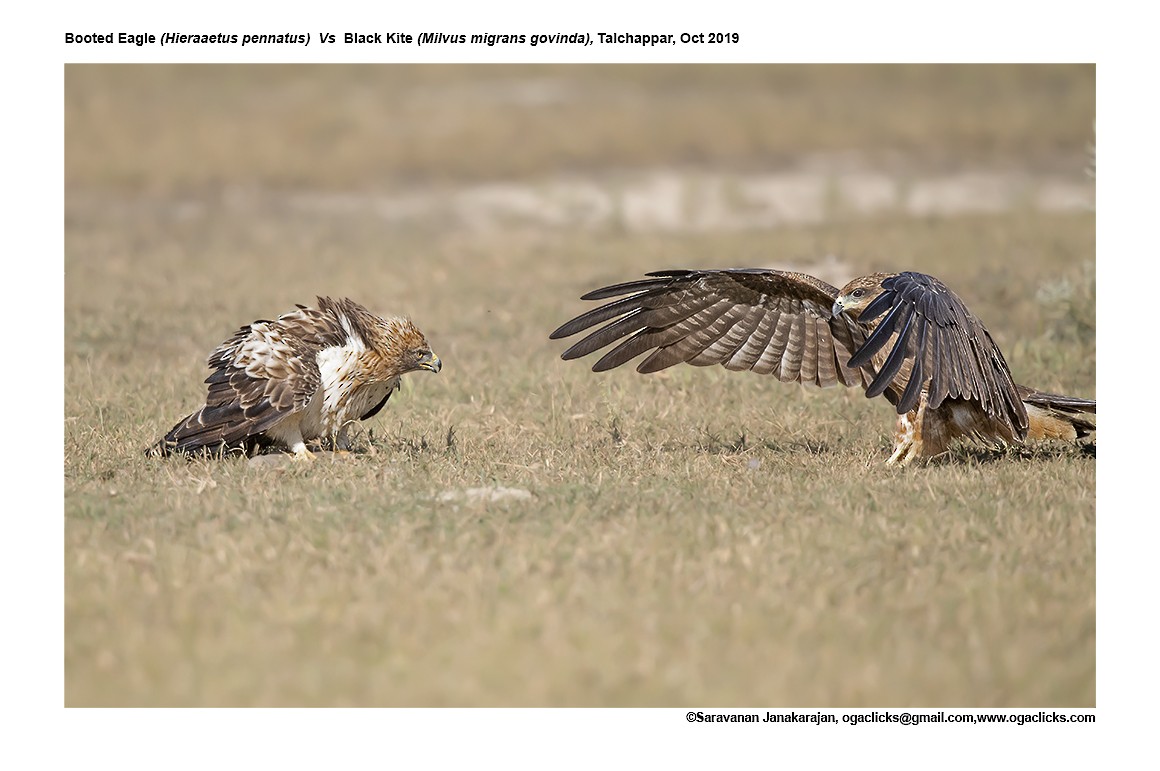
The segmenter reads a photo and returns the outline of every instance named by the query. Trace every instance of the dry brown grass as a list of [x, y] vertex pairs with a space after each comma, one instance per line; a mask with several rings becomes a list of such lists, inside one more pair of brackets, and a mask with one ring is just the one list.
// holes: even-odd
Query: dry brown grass
[[[840, 255], [854, 273], [909, 266], [943, 276], [989, 324], [1020, 382], [1082, 396], [1094, 393], [1094, 212], [1040, 213], [1027, 206], [985, 217], [840, 219], [774, 230], [680, 234], [523, 227], [485, 232], [286, 207], [285, 190], [396, 190], [412, 179], [440, 185], [695, 162], [713, 168], [774, 167], [791, 155], [856, 149], [865, 163], [902, 158], [909, 173], [950, 163], [1059, 169], [1071, 161], [1080, 177], [1095, 103], [1091, 68], [904, 69], [778, 68], [69, 67], [66, 72], [67, 137], [65, 446], [66, 700], [69, 705], [867, 705], [1092, 706], [1095, 699], [1095, 459], [1070, 446], [1002, 454], [965, 450], [925, 468], [885, 469], [890, 407], [853, 392], [807, 392], [754, 376], [685, 367], [645, 378], [629, 370], [600, 375], [562, 360], [546, 333], [585, 306], [575, 298], [592, 287], [664, 267], [721, 267]], [[341, 463], [258, 469], [243, 462], [144, 458], [140, 451], [199, 402], [205, 353], [243, 322], [281, 312], [318, 294], [348, 294], [377, 310], [411, 314], [446, 363], [440, 376], [414, 376], [363, 436], [364, 451]], [[527, 489], [535, 498], [482, 504], [436, 502], [440, 492], [492, 485]]]

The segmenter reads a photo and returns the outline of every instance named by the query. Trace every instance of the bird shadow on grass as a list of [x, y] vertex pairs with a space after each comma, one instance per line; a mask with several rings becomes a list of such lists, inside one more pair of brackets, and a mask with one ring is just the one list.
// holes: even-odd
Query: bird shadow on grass
[[[455, 426], [449, 426], [445, 435], [438, 440], [425, 435], [384, 438], [375, 436], [373, 430], [353, 432], [341, 446], [327, 439], [314, 439], [306, 442], [307, 449], [314, 455], [334, 458], [375, 455], [381, 452], [389, 454], [403, 454], [413, 458], [421, 455], [438, 454], [454, 454], [457, 449]], [[190, 461], [201, 459], [257, 461], [258, 465], [276, 464], [278, 458], [291, 458], [292, 454], [284, 444], [263, 437], [249, 438], [243, 446], [207, 448], [197, 452], [177, 453]]]
[[451, 424], [442, 438], [432, 438], [427, 435], [386, 438], [376, 438], [372, 430], [368, 430], [365, 443], [358, 448], [363, 452], [370, 453], [380, 451], [391, 453], [401, 453], [413, 458], [423, 455], [453, 455], [458, 451], [455, 427]]
[[[975, 445], [960, 444], [939, 456], [920, 462], [915, 465], [953, 465], [966, 463], [987, 464], [1014, 459], [1022, 461], [1045, 461], [1071, 457], [1096, 458], [1095, 442], [1064, 444], [1044, 441], [1026, 445], [1003, 447], [982, 447]], [[771, 438], [750, 443], [746, 433], [741, 433], [734, 439], [725, 439], [711, 432], [704, 431], [701, 438], [690, 446], [696, 452], [725, 456], [743, 455], [754, 449], [760, 448], [780, 456], [806, 455], [820, 458], [833, 455], [836, 449], [827, 441], [809, 438], [780, 440]], [[893, 448], [884, 445], [884, 460]], [[674, 446], [665, 449], [679, 449]]]
[[967, 462], [981, 464], [988, 464], [1013, 459], [1023, 461], [1043, 461], [1056, 460], [1067, 457], [1096, 458], [1095, 442], [1080, 442], [1065, 444], [1045, 441], [1029, 444], [1004, 447], [983, 447], [960, 444], [944, 454], [925, 462], [932, 464], [951, 464]]

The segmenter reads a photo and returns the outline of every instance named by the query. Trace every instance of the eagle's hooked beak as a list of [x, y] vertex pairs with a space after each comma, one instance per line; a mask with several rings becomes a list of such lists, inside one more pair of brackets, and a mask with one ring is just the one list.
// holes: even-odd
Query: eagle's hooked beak
[[441, 369], [442, 364], [440, 358], [433, 353], [431, 353], [424, 356], [417, 364], [417, 368], [432, 371], [430, 372], [438, 373]]

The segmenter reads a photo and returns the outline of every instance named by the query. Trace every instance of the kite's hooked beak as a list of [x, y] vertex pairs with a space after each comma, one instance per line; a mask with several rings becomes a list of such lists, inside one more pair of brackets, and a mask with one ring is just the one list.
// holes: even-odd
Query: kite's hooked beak
[[441, 369], [442, 364], [440, 358], [436, 355], [431, 353], [424, 356], [417, 364], [417, 368], [432, 371], [430, 372], [438, 373]]
[[843, 301], [840, 296], [833, 304], [831, 311], [832, 316], [836, 317], [843, 313], [845, 309]]

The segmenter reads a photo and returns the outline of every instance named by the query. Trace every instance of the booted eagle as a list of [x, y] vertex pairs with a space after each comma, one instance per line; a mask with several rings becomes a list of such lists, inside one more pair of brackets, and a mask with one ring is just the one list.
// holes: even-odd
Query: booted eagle
[[276, 321], [260, 320], [244, 326], [210, 353], [208, 364], [213, 373], [205, 380], [209, 387], [205, 405], [178, 423], [149, 452], [153, 454], [216, 452], [240, 449], [248, 453], [269, 442], [285, 445], [298, 457], [310, 457], [306, 441], [327, 438], [335, 448], [348, 448], [347, 430], [355, 420], [365, 420], [377, 414], [400, 385], [401, 375], [418, 370], [440, 372], [441, 363], [418, 328], [408, 318], [377, 316], [353, 300], [318, 297], [318, 309], [297, 304], [297, 310], [281, 315]]
[[853, 280], [840, 290], [810, 275], [767, 269], [728, 270], [674, 270], [649, 273], [650, 278], [597, 289], [581, 297], [587, 301], [619, 298], [568, 321], [550, 335], [551, 339], [564, 338], [603, 324], [564, 352], [564, 360], [579, 358], [619, 341], [591, 369], [605, 372], [647, 352], [637, 371], [648, 374], [682, 362], [698, 366], [720, 364], [727, 368], [773, 375], [782, 381], [822, 387], [838, 384], [863, 387], [868, 397], [884, 395], [899, 415], [890, 465], [943, 454], [955, 438], [972, 439], [999, 446], [1046, 438], [1074, 441], [1094, 430], [1095, 401], [1045, 393], [1015, 383], [1002, 354], [988, 332], [957, 295], [936, 278], [916, 272], [878, 273]]

